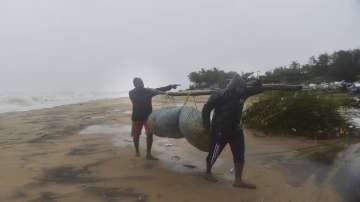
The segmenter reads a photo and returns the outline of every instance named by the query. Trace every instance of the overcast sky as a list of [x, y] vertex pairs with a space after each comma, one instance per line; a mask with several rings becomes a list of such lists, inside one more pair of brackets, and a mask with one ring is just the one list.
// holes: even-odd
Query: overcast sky
[[310, 56], [342, 49], [360, 48], [360, 0], [180, 0], [45, 0], [0, 0], [0, 92], [19, 91], [97, 91], [110, 90], [117, 91], [130, 89], [133, 76], [143, 77], [146, 85], [154, 87], [170, 83], [180, 83], [188, 86], [187, 77], [188, 73], [201, 68], [218, 67], [225, 70], [242, 71], [265, 71], [280, 65], [287, 65], [293, 60], [306, 63]]

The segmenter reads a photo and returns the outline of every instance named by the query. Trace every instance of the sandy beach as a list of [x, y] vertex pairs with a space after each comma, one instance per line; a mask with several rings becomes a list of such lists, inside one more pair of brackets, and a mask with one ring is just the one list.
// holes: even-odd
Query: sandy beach
[[[89, 202], [102, 201], [106, 202], [129, 201], [189, 202], [198, 201], [216, 202], [223, 201], [266, 202], [311, 201], [344, 201], [343, 197], [334, 186], [331, 179], [335, 174], [332, 164], [335, 157], [323, 158], [321, 151], [328, 152], [338, 140], [322, 141], [282, 136], [270, 137], [256, 131], [246, 130], [246, 157], [245, 178], [257, 184], [258, 189], [252, 190], [233, 188], [232, 157], [228, 147], [223, 152], [214, 168], [215, 175], [221, 180], [216, 184], [204, 180], [203, 175], [206, 154], [195, 149], [183, 139], [154, 138], [153, 153], [160, 161], [148, 161], [144, 159], [145, 147], [145, 136], [142, 134], [141, 145], [142, 157], [135, 157], [130, 132], [131, 103], [127, 98], [96, 101], [31, 111], [6, 113], [0, 114], [0, 163], [1, 167], [0, 178], [0, 202], [21, 202], [84, 201]], [[165, 101], [159, 97], [154, 100], [154, 108], [175, 104]], [[196, 107], [201, 108], [203, 99], [199, 99]]]

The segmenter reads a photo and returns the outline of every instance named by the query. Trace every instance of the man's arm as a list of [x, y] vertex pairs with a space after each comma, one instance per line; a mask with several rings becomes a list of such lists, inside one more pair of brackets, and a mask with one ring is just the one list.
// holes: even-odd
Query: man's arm
[[149, 87], [150, 92], [151, 90], [151, 95], [154, 96], [158, 95], [162, 92], [164, 92], [168, 91], [172, 89], [176, 89], [178, 85], [176, 84], [171, 84], [173, 85], [169, 85], [167, 86], [154, 89], [150, 89]]
[[216, 94], [212, 94], [214, 95], [211, 95], [207, 102], [204, 106], [202, 111], [202, 115], [203, 125], [205, 129], [210, 129], [210, 118], [211, 112], [215, 107], [219, 99], [219, 96]]
[[262, 83], [260, 80], [256, 80], [256, 81], [251, 83], [250, 86], [248, 83], [248, 86], [246, 90], [246, 97], [249, 97], [263, 92], [264, 90]]
[[156, 88], [155, 90], [161, 91], [164, 92], [168, 91], [172, 89], [176, 89], [178, 85], [176, 84], [171, 84], [173, 85], [169, 85], [164, 87]]

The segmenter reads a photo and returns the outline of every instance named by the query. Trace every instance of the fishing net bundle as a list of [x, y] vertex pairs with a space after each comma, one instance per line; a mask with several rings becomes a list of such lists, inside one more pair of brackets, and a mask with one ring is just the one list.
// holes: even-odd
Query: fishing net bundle
[[196, 109], [192, 107], [188, 107], [184, 106], [181, 111], [180, 113], [179, 120], [179, 125], [180, 131], [184, 136], [189, 143], [198, 149], [205, 152], [208, 152], [210, 148], [210, 132], [203, 127], [202, 121], [202, 117], [201, 112], [200, 112]]
[[175, 106], [169, 107], [169, 106], [159, 109], [153, 111], [148, 120], [149, 125], [151, 130], [155, 135], [160, 137], [175, 138], [185, 138], [189, 143], [198, 149], [205, 152], [209, 151], [210, 145], [210, 132], [207, 130], [205, 130], [202, 124], [202, 119], [201, 112], [195, 108], [186, 106], [187, 100], [183, 106], [179, 107]]
[[160, 137], [177, 138], [184, 138], [183, 134], [180, 133], [179, 124], [179, 117], [182, 107], [168, 107], [159, 109], [153, 111], [149, 117], [148, 122], [149, 126], [151, 130], [155, 135]]

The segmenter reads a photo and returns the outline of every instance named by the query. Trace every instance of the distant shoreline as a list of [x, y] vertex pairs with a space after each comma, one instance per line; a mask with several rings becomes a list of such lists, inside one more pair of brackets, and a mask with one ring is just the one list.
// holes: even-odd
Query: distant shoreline
[[41, 105], [30, 106], [20, 107], [16, 109], [12, 110], [1, 110], [1, 103], [0, 106], [0, 114], [13, 113], [25, 112], [42, 110], [47, 109], [51, 109], [57, 107], [69, 106], [74, 105], [79, 105], [89, 103], [109, 100], [124, 99], [128, 99], [127, 95], [122, 97], [118, 97], [100, 98], [88, 100], [81, 100], [72, 102], [70, 101], [67, 103], [52, 103]]

